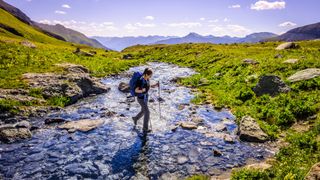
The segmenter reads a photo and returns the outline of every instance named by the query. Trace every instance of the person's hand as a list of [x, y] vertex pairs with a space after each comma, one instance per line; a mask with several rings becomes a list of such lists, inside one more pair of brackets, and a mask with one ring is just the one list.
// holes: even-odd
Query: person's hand
[[142, 91], [143, 93], [146, 92], [146, 88], [143, 88]]

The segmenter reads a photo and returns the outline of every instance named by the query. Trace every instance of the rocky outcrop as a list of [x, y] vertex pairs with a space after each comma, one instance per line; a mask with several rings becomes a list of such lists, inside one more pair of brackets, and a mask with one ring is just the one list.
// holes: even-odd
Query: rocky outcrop
[[281, 44], [275, 49], [278, 50], [293, 49], [295, 49], [299, 47], [298, 45], [292, 42], [287, 42], [282, 44]]
[[289, 81], [294, 82], [305, 80], [307, 80], [320, 76], [320, 69], [318, 68], [311, 68], [307, 69], [300, 71], [297, 72], [288, 78]]
[[181, 127], [181, 128], [189, 130], [196, 129], [197, 129], [198, 125], [196, 123], [192, 122], [181, 122], [176, 125], [182, 126]]
[[313, 165], [308, 173], [305, 178], [305, 180], [319, 180], [320, 178], [320, 163], [316, 163], [318, 164]]
[[[23, 79], [28, 82], [31, 88], [37, 88], [42, 90], [43, 97], [47, 99], [51, 97], [62, 96], [71, 98], [71, 103], [75, 102], [82, 97], [86, 97], [92, 94], [99, 94], [103, 93], [108, 92], [110, 88], [103, 85], [97, 78], [91, 77], [88, 73], [87, 75], [88, 70], [81, 66], [77, 65], [73, 65], [67, 64], [65, 68], [69, 70], [69, 73], [65, 75], [61, 74], [46, 73], [42, 74], [36, 73], [31, 73], [23, 74]], [[75, 72], [82, 72], [80, 73], [73, 73]]]
[[60, 129], [64, 129], [68, 130], [69, 133], [76, 132], [74, 131], [79, 131], [86, 132], [94, 129], [100, 126], [104, 123], [104, 120], [99, 119], [97, 120], [83, 119], [85, 120], [71, 121], [59, 126]]
[[130, 87], [128, 83], [122, 82], [121, 82], [118, 87], [118, 90], [124, 93], [129, 93], [130, 91]]
[[264, 76], [260, 77], [260, 79], [257, 85], [253, 89], [253, 90], [257, 96], [261, 96], [265, 94], [269, 94], [271, 96], [275, 96], [279, 94], [280, 93], [286, 93], [290, 91], [290, 87], [283, 82], [280, 77], [273, 75], [267, 75], [269, 76]]
[[268, 135], [261, 130], [263, 129], [261, 129], [256, 121], [256, 120], [249, 116], [244, 116], [241, 120], [238, 128], [238, 132], [240, 139], [240, 140], [250, 142], [264, 142], [268, 140]]
[[94, 55], [94, 54], [80, 50], [80, 48], [77, 48], [73, 53], [77, 55], [91, 57], [95, 56]]

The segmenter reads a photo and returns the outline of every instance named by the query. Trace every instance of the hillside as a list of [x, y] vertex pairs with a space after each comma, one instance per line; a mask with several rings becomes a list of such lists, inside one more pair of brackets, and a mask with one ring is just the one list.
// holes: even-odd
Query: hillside
[[32, 41], [49, 43], [58, 44], [63, 43], [63, 41], [61, 41], [53, 37], [51, 37], [38, 30], [31, 26], [25, 23], [24, 23], [6, 11], [0, 8], [0, 17], [1, 15], [0, 24], [0, 35], [12, 37], [16, 38], [32, 40]]
[[64, 26], [59, 24], [53, 25], [44, 24], [40, 23], [35, 23], [36, 26], [48, 32], [50, 32], [54, 34], [56, 34], [64, 38], [66, 41], [79, 44], [82, 44], [97, 48], [101, 48], [108, 49], [96, 40], [88, 38], [88, 37], [81, 33], [77, 31], [73, 30], [69, 28], [64, 27]]
[[272, 38], [272, 40], [283, 41], [298, 41], [307, 40], [320, 39], [320, 23], [314, 23], [316, 24], [312, 24], [301, 27], [296, 28], [289, 31], [275, 38]]

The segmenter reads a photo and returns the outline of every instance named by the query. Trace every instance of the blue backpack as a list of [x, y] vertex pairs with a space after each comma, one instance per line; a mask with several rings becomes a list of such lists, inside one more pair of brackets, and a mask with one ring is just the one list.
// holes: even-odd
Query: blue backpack
[[131, 96], [134, 96], [132, 97], [136, 96], [135, 90], [137, 82], [142, 76], [142, 73], [140, 72], [134, 72], [133, 76], [131, 78], [129, 83], [130, 87], [130, 92]]

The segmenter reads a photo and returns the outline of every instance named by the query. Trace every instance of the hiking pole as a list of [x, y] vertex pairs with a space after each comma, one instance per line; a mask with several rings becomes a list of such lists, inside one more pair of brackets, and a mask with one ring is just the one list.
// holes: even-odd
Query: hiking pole
[[160, 101], [160, 96], [161, 98], [160, 93], [160, 81], [158, 81], [158, 94], [159, 98], [158, 96], [159, 106], [159, 122], [161, 119], [161, 114]]

